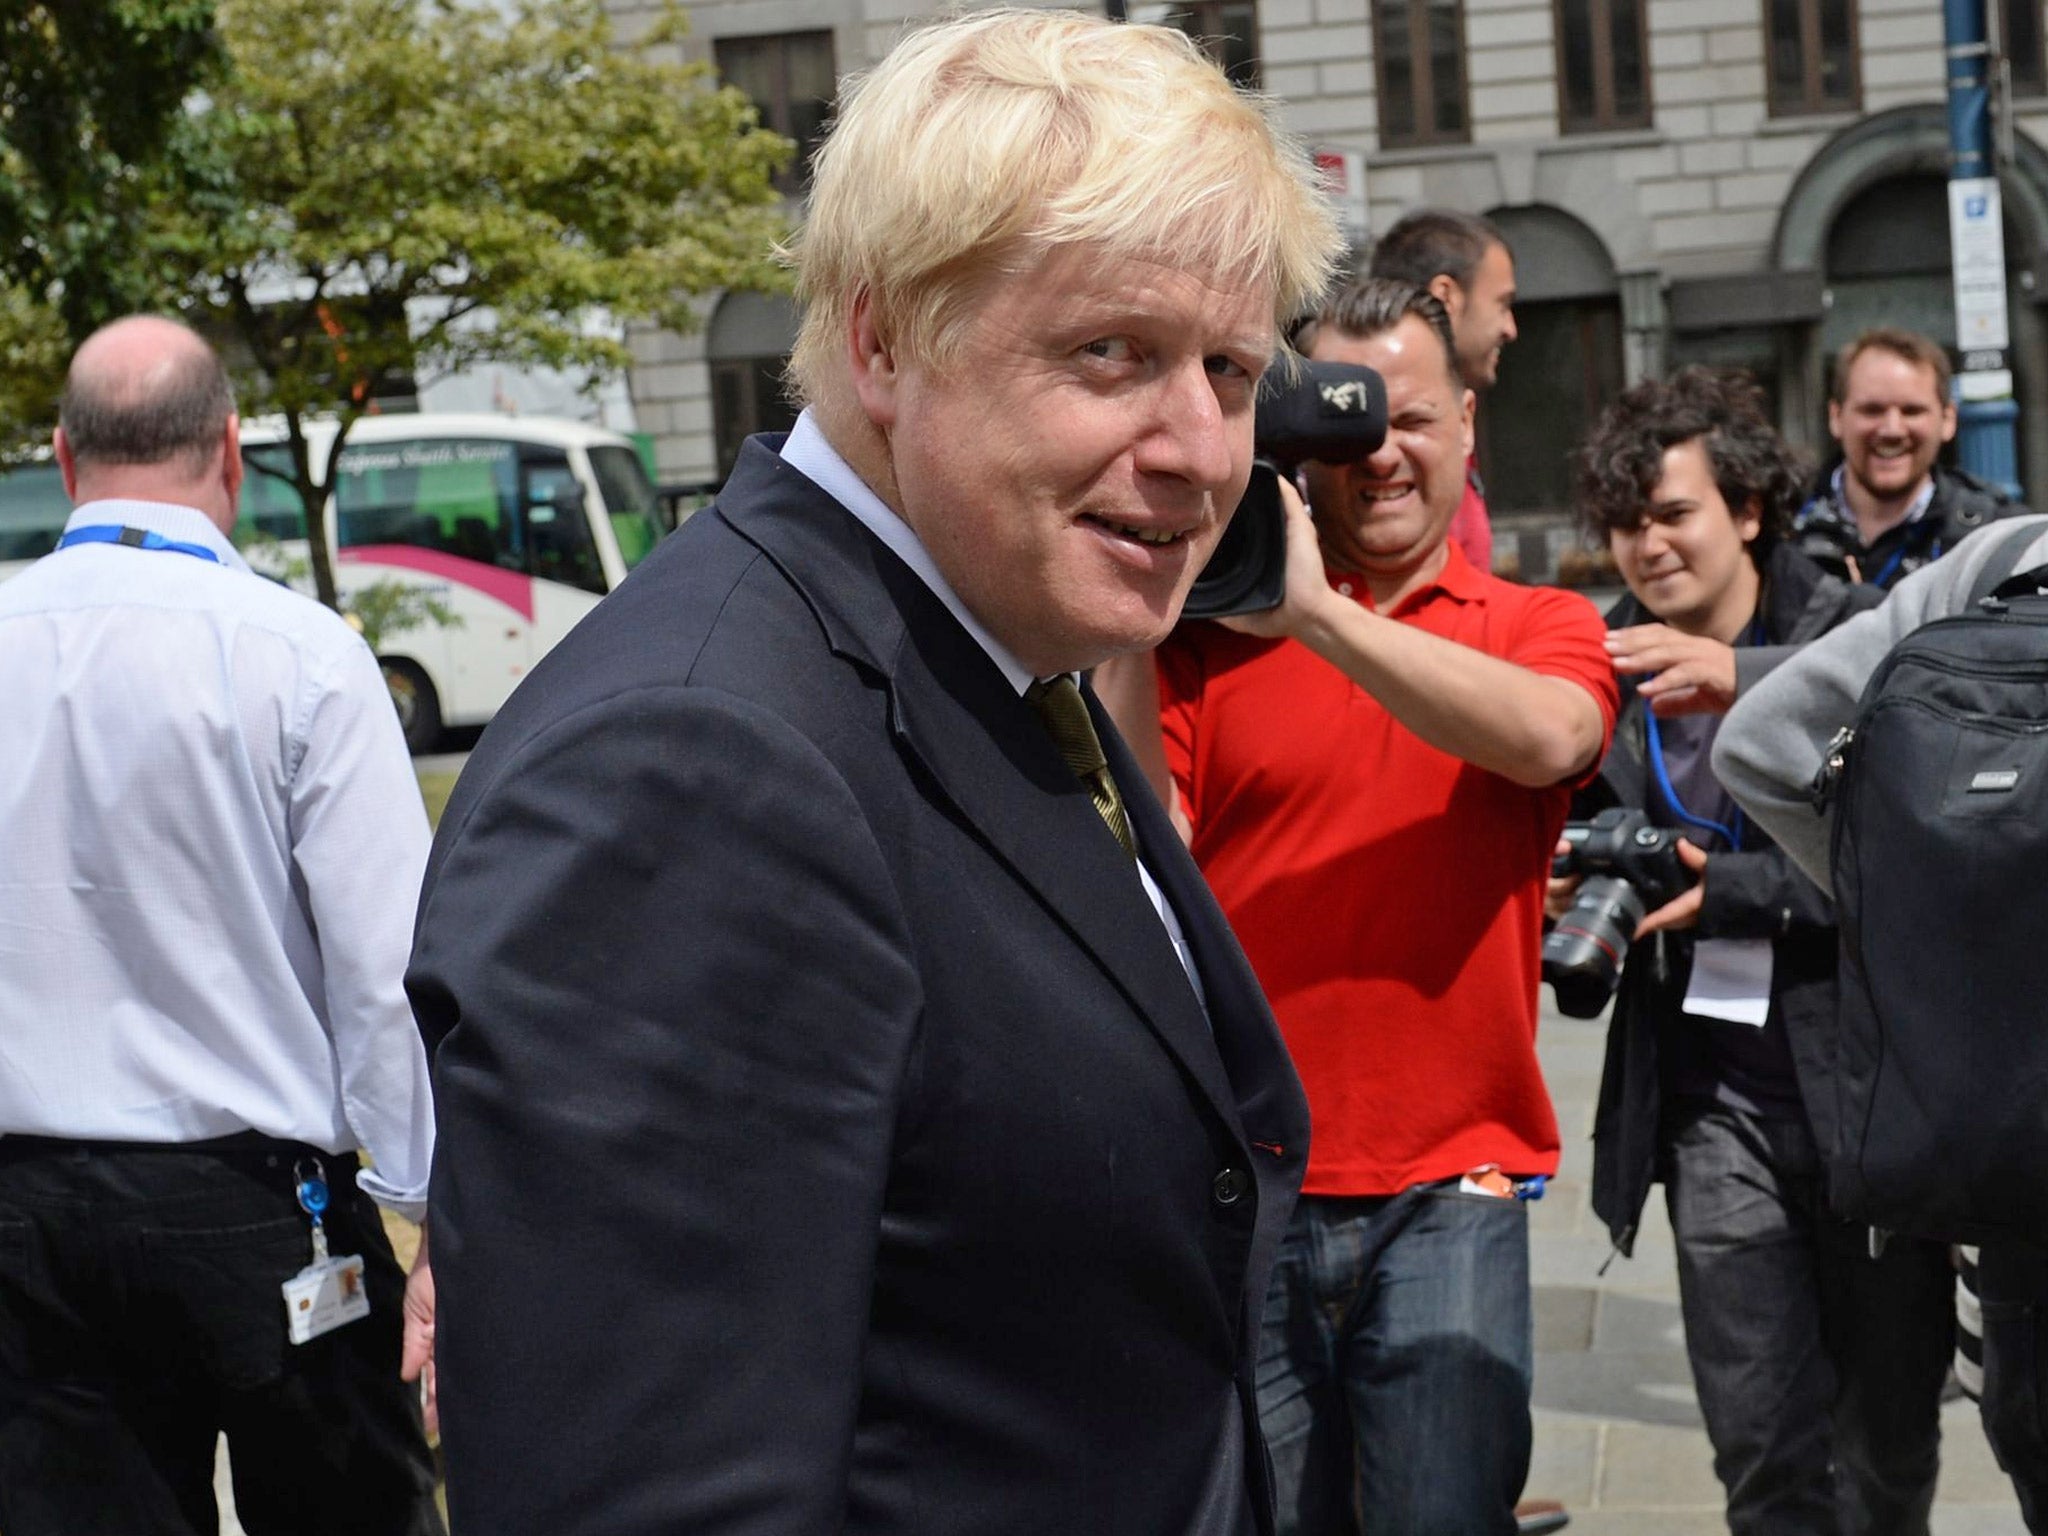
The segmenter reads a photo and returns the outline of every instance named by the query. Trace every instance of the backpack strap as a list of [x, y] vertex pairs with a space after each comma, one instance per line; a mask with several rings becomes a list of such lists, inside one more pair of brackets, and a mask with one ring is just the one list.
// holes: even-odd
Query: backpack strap
[[[2016, 575], [2021, 560], [2034, 543], [2048, 535], [2048, 529], [2037, 524], [2007, 530], [1997, 543], [1990, 557], [1975, 578], [1964, 611], [1972, 612], [1987, 598], [1992, 596]], [[2040, 567], [2041, 571], [2048, 572], [2048, 567]]]

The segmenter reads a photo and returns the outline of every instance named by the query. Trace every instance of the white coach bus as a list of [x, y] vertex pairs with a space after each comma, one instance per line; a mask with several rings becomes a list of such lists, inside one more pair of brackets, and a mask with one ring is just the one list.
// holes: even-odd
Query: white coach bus
[[[576, 422], [485, 414], [364, 416], [350, 431], [329, 500], [328, 529], [341, 602], [373, 582], [394, 581], [427, 589], [455, 616], [455, 625], [425, 624], [383, 637], [381, 658], [408, 741], [415, 751], [428, 750], [445, 727], [486, 724], [525, 673], [651, 549], [665, 527], [655, 491], [629, 438]], [[238, 536], [275, 538], [283, 561], [303, 565], [305, 524], [281, 424], [260, 419], [243, 424], [245, 472]], [[53, 548], [69, 509], [54, 463], [42, 460], [0, 475], [0, 579]], [[334, 425], [316, 422], [306, 428], [316, 466], [324, 471]]]

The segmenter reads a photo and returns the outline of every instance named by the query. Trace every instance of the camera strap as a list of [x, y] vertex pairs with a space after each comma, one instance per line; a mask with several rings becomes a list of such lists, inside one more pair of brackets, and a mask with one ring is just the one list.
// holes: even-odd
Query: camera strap
[[[1663, 749], [1661, 728], [1653, 707], [1644, 700], [1647, 750], [1653, 774], [1662, 798], [1675, 817], [1688, 826], [1718, 835], [1723, 841], [1726, 851], [1739, 851], [1746, 826], [1745, 815], [1738, 804], [1728, 826], [1689, 811], [1682, 802], [1670, 776]], [[1753, 618], [1737, 642], [1737, 646], [1751, 646], [1762, 643], [1764, 636], [1762, 619], [1759, 614]]]

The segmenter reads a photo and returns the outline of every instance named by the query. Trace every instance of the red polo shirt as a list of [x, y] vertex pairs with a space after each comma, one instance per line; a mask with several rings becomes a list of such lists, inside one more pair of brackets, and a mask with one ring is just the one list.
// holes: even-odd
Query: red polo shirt
[[[1313, 1128], [1305, 1193], [1380, 1196], [1496, 1162], [1513, 1175], [1555, 1171], [1560, 1139], [1534, 1051], [1542, 906], [1547, 869], [1573, 785], [1530, 790], [1426, 745], [1338, 670], [1297, 642], [1254, 639], [1212, 623], [1185, 624], [1158, 653], [1167, 757], [1193, 824], [1193, 851], [1265, 987], [1307, 1091]], [[1583, 688], [1599, 702], [1610, 735], [1618, 702], [1600, 615], [1579, 595], [1519, 585], [1475, 571], [1453, 543], [1442, 576], [1393, 610], [1389, 617]], [[1349, 595], [1370, 607], [1363, 581]], [[1331, 572], [1340, 592], [1354, 579]]]

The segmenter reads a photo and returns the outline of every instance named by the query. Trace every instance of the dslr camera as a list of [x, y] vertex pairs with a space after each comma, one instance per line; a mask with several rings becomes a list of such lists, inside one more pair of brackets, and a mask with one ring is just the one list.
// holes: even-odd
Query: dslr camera
[[1559, 1011], [1573, 1018], [1593, 1018], [1605, 1007], [1617, 985], [1638, 922], [1683, 892], [1694, 882], [1675, 849], [1682, 832], [1651, 825], [1644, 811], [1612, 807], [1598, 812], [1590, 822], [1567, 823], [1561, 835], [1568, 848], [1553, 859], [1552, 876], [1584, 876], [1571, 908], [1556, 923], [1542, 944], [1542, 978], [1553, 986]]
[[1384, 382], [1374, 370], [1360, 365], [1299, 360], [1290, 368], [1278, 362], [1266, 372], [1255, 406], [1254, 444], [1256, 457], [1248, 486], [1211, 558], [1195, 582], [1182, 612], [1185, 618], [1200, 619], [1271, 610], [1281, 602], [1285, 585], [1285, 514], [1278, 487], [1281, 474], [1292, 475], [1304, 460], [1346, 464], [1364, 459], [1381, 447], [1388, 426]]

